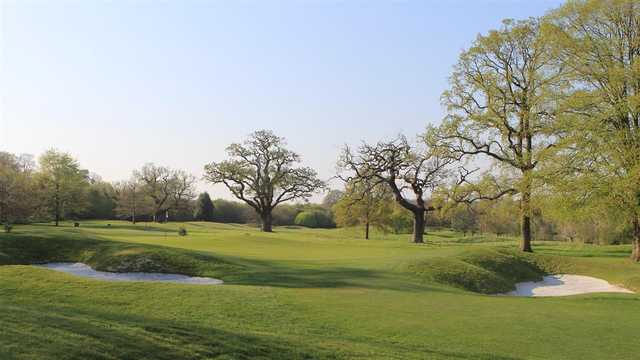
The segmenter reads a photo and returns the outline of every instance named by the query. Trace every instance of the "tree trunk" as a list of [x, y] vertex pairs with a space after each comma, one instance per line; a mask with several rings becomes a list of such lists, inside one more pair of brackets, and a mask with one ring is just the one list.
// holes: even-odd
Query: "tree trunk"
[[365, 224], [365, 239], [367, 240], [369, 239], [370, 223], [367, 221]]
[[266, 232], [272, 232], [272, 216], [271, 211], [266, 211], [261, 214], [261, 231]]
[[425, 215], [424, 211], [420, 210], [415, 212], [414, 213], [414, 218], [413, 241], [415, 243], [424, 243], [423, 236], [424, 238], [425, 224]]
[[60, 184], [56, 183], [55, 188], [54, 202], [55, 202], [54, 210], [55, 214], [54, 213], [55, 219], [55, 227], [59, 226], [60, 216], [60, 209], [59, 190], [59, 185]]
[[530, 205], [531, 192], [530, 188], [531, 188], [529, 176], [529, 172], [528, 171], [523, 174], [525, 183], [520, 203], [521, 217], [521, 233], [522, 239], [521, 243], [520, 250], [524, 252], [533, 252], [531, 244], [531, 203]]
[[632, 260], [636, 262], [640, 262], [640, 217], [636, 216], [633, 222], [634, 234], [632, 249]]

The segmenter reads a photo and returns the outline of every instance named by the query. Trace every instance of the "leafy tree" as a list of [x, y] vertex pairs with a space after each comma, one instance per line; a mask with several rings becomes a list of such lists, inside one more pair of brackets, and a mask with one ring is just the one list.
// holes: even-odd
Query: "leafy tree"
[[115, 211], [117, 215], [125, 217], [135, 224], [140, 215], [147, 215], [147, 216], [153, 212], [150, 198], [147, 197], [143, 191], [143, 185], [139, 180], [134, 177], [131, 180], [119, 182], [114, 185], [116, 200], [117, 205]]
[[40, 167], [38, 175], [38, 183], [43, 195], [45, 209], [53, 215], [56, 227], [60, 220], [70, 213], [78, 213], [83, 210], [86, 205], [86, 193], [89, 186], [88, 177], [88, 171], [81, 169], [77, 161], [68, 154], [54, 150], [48, 150], [39, 159]]
[[[394, 140], [386, 142], [379, 142], [374, 145], [364, 144], [355, 152], [347, 146], [343, 150], [338, 162], [339, 167], [349, 174], [342, 179], [358, 186], [373, 187], [380, 185], [387, 186], [398, 204], [411, 212], [414, 218], [413, 242], [418, 243], [423, 243], [426, 213], [435, 211], [436, 207], [430, 204], [426, 198], [427, 194], [445, 182], [449, 175], [448, 165], [452, 163], [452, 159], [443, 156], [429, 147], [423, 149], [412, 147], [403, 135]], [[411, 192], [411, 198], [407, 193]]]
[[389, 228], [391, 224], [391, 216], [394, 199], [392, 193], [384, 183], [377, 186], [370, 186], [363, 182], [358, 181], [347, 184], [345, 192], [338, 202], [334, 205], [333, 209], [336, 223], [339, 226], [347, 226], [364, 225], [365, 231], [365, 239], [369, 239], [370, 231], [370, 225], [385, 230]]
[[332, 219], [330, 214], [327, 210], [321, 209], [311, 209], [300, 212], [295, 219], [295, 224], [311, 228], [332, 228], [336, 226]]
[[272, 218], [273, 216], [273, 225], [294, 225], [296, 216], [304, 210], [304, 206], [300, 204], [282, 204], [273, 209]]
[[250, 216], [255, 213], [254, 210], [247, 205], [243, 203], [221, 199], [217, 199], [213, 201], [214, 207], [214, 221], [224, 223], [250, 223], [255, 221], [255, 216]]
[[610, 212], [614, 212], [628, 224], [633, 242], [632, 260], [640, 261], [640, 5], [637, 0], [602, 0], [598, 1], [570, 1], [547, 17], [548, 35], [553, 38], [560, 60], [570, 72], [573, 93], [568, 104], [571, 111], [567, 123], [567, 138], [573, 146], [565, 148], [564, 159], [554, 169], [572, 181], [555, 183], [556, 190], [568, 198], [577, 200], [576, 207], [584, 206], [596, 209], [606, 206]]
[[[551, 159], [560, 138], [556, 123], [565, 84], [564, 67], [558, 63], [557, 51], [541, 33], [539, 20], [533, 19], [521, 21], [506, 20], [502, 28], [478, 37], [472, 46], [461, 54], [450, 81], [450, 89], [443, 94], [443, 101], [448, 109], [448, 117], [438, 131], [431, 131], [427, 134], [458, 158], [483, 157], [493, 160], [502, 172], [509, 175], [507, 184], [498, 192], [491, 194], [476, 186], [467, 187], [468, 192], [464, 198], [467, 202], [479, 199], [495, 199], [507, 194], [520, 198], [520, 212], [522, 240], [520, 249], [531, 253], [531, 199], [538, 183], [537, 170], [541, 163]], [[469, 181], [471, 177], [464, 177], [463, 182]]]
[[33, 180], [33, 170], [34, 166], [32, 158], [27, 155], [16, 156], [6, 152], [0, 152], [0, 222], [3, 224], [8, 224], [16, 222], [26, 222], [35, 212], [37, 195]]
[[93, 180], [88, 187], [87, 196], [87, 205], [82, 214], [83, 217], [91, 219], [111, 219], [115, 217], [115, 210], [117, 206], [117, 199], [115, 190], [111, 184], [100, 180]]
[[274, 208], [284, 202], [296, 199], [307, 199], [316, 191], [325, 187], [324, 182], [318, 179], [315, 171], [307, 167], [293, 167], [300, 162], [300, 156], [286, 148], [284, 139], [267, 130], [261, 130], [251, 134], [248, 139], [241, 144], [235, 143], [226, 148], [230, 159], [225, 161], [205, 165], [206, 179], [215, 184], [222, 183], [229, 189], [234, 196], [253, 208], [260, 217], [263, 231], [272, 232], [272, 213]]
[[196, 201], [196, 205], [195, 220], [202, 221], [210, 221], [208, 222], [214, 221], [214, 205], [208, 193], [204, 192], [199, 195]]
[[469, 233], [474, 234], [478, 227], [477, 220], [477, 216], [472, 207], [461, 204], [459, 204], [448, 211], [448, 216], [450, 220], [451, 228], [457, 231], [462, 232], [465, 237]]

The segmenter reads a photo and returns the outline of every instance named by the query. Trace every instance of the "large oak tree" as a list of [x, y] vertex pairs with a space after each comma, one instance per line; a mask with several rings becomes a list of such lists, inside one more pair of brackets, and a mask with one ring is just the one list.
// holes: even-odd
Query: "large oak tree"
[[296, 199], [308, 199], [315, 191], [325, 188], [325, 183], [318, 178], [315, 170], [307, 167], [295, 167], [300, 161], [300, 156], [287, 148], [284, 138], [279, 137], [269, 130], [261, 130], [253, 133], [242, 143], [235, 143], [228, 146], [227, 150], [230, 160], [212, 163], [205, 166], [205, 178], [213, 184], [224, 184], [236, 198], [240, 199], [254, 209], [260, 217], [263, 231], [272, 232], [272, 211], [278, 204]]
[[413, 241], [417, 243], [424, 243], [425, 215], [437, 209], [426, 197], [437, 188], [445, 183], [449, 175], [448, 166], [452, 163], [453, 159], [441, 155], [430, 147], [420, 148], [412, 146], [403, 135], [392, 141], [382, 141], [372, 145], [364, 143], [355, 151], [346, 145], [338, 159], [338, 166], [345, 173], [339, 176], [354, 186], [362, 186], [370, 188], [377, 186], [387, 186], [400, 206], [410, 211], [414, 218]]
[[521, 250], [531, 252], [531, 204], [536, 182], [537, 170], [541, 163], [550, 158], [558, 141], [556, 119], [566, 80], [563, 75], [563, 68], [558, 62], [554, 48], [541, 34], [539, 21], [534, 19], [522, 21], [505, 21], [502, 28], [478, 37], [472, 46], [461, 54], [450, 81], [450, 89], [443, 94], [443, 101], [448, 109], [448, 115], [437, 133], [439, 143], [458, 158], [483, 157], [493, 160], [501, 172], [508, 175], [511, 180], [499, 193], [479, 195], [469, 191], [469, 196], [476, 198], [498, 198], [502, 195], [511, 195], [519, 198], [522, 237]]

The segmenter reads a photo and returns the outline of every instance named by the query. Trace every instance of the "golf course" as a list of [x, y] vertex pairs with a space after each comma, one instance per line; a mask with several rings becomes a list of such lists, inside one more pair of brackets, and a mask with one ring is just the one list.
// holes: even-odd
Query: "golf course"
[[381, 0], [90, 0], [0, 1], [0, 360], [640, 360], [640, 0], [493, 0], [467, 1]]
[[[634, 291], [640, 291], [640, 267], [629, 260], [630, 245], [605, 246], [577, 245], [554, 242], [537, 242], [534, 255], [517, 251], [517, 239], [507, 237], [467, 236], [446, 230], [428, 231], [423, 245], [409, 242], [409, 235], [378, 234], [371, 240], [361, 240], [361, 228], [309, 229], [294, 226], [274, 228], [272, 233], [261, 232], [255, 226], [198, 222], [157, 224], [113, 221], [85, 221], [75, 227], [70, 222], [16, 226], [11, 233], [0, 233], [0, 358], [5, 359], [183, 359], [559, 359], [637, 359], [637, 343], [633, 340], [640, 321], [640, 295], [605, 293], [560, 297], [527, 298], [492, 295], [512, 290], [516, 282], [539, 279], [545, 273], [566, 273], [597, 277]], [[85, 278], [29, 265], [50, 262], [83, 262], [98, 270], [172, 273], [223, 279], [224, 285], [194, 285], [139, 282], [112, 282]], [[179, 227], [184, 227], [189, 235], [178, 236]]]

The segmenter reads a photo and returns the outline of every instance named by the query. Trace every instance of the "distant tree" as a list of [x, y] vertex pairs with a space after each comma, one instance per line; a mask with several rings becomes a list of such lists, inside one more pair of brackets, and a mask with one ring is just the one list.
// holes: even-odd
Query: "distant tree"
[[194, 216], [195, 220], [200, 221], [210, 221], [208, 222], [214, 221], [214, 205], [208, 193], [203, 191], [198, 197], [196, 201], [196, 211]]
[[87, 194], [87, 205], [82, 214], [83, 217], [91, 219], [110, 219], [114, 218], [116, 214], [115, 210], [117, 207], [117, 199], [115, 190], [111, 184], [100, 180], [94, 180], [90, 182]]
[[86, 193], [89, 186], [88, 177], [88, 171], [81, 169], [77, 161], [68, 154], [54, 150], [48, 150], [39, 158], [40, 168], [38, 174], [38, 183], [44, 198], [44, 206], [53, 216], [55, 222], [55, 226], [59, 226], [59, 221], [66, 215], [70, 213], [78, 213], [83, 210], [86, 205]]
[[148, 215], [152, 212], [150, 199], [145, 194], [143, 191], [141, 182], [134, 177], [131, 180], [119, 182], [113, 185], [115, 192], [117, 205], [115, 210], [117, 215], [125, 217], [135, 224], [140, 215]]
[[344, 195], [344, 192], [340, 190], [332, 189], [333, 190], [329, 190], [325, 196], [322, 201], [322, 206], [326, 208], [327, 209], [332, 209], [340, 200]]
[[427, 194], [443, 184], [449, 177], [448, 167], [454, 160], [443, 156], [428, 146], [424, 148], [412, 147], [404, 136], [400, 136], [396, 140], [385, 142], [379, 142], [375, 145], [363, 144], [355, 154], [349, 146], [344, 148], [338, 162], [339, 167], [348, 174], [340, 176], [346, 181], [355, 184], [371, 187], [381, 185], [388, 186], [397, 203], [412, 213], [414, 218], [413, 242], [418, 243], [424, 243], [425, 215], [429, 212], [435, 211], [436, 207], [426, 198]]
[[470, 206], [468, 206], [461, 204], [456, 204], [458, 205], [448, 210], [448, 216], [450, 220], [451, 226], [454, 230], [462, 232], [465, 237], [469, 233], [475, 233], [478, 227], [477, 220], [477, 215]]
[[504, 235], [512, 235], [516, 236], [520, 234], [520, 229], [518, 219], [513, 215], [519, 213], [519, 202], [507, 197], [491, 201], [480, 201], [476, 204], [477, 220], [478, 226], [480, 231], [486, 233], [493, 233], [497, 236]]
[[311, 228], [331, 228], [335, 227], [335, 223], [334, 223], [330, 213], [324, 209], [311, 209], [300, 212], [296, 217], [294, 224]]
[[336, 224], [339, 226], [348, 226], [363, 225], [365, 230], [364, 235], [365, 239], [369, 239], [370, 231], [370, 227], [373, 226], [385, 230], [389, 228], [391, 224], [391, 216], [394, 199], [392, 193], [385, 184], [380, 184], [376, 186], [370, 186], [365, 182], [356, 181], [346, 184], [346, 190], [343, 195], [333, 208]]
[[162, 166], [158, 166], [152, 163], [147, 163], [139, 170], [134, 172], [134, 177], [142, 186], [142, 192], [152, 200], [153, 206], [152, 218], [154, 222], [158, 221], [162, 216], [167, 222], [169, 210], [176, 211], [182, 209], [194, 197], [195, 177], [192, 175], [180, 170], [175, 170]]
[[286, 148], [284, 139], [267, 130], [253, 132], [246, 141], [241, 144], [236, 143], [226, 147], [230, 160], [205, 165], [206, 179], [215, 184], [222, 183], [229, 189], [234, 196], [249, 205], [260, 217], [263, 231], [272, 232], [272, 212], [275, 207], [284, 202], [296, 199], [307, 199], [317, 190], [324, 188], [325, 183], [317, 178], [317, 174], [313, 169], [306, 167], [293, 167], [300, 162], [300, 156]]
[[214, 207], [214, 221], [224, 223], [250, 223], [255, 222], [255, 211], [245, 203], [243, 203], [221, 199], [217, 199], [213, 201]]
[[273, 210], [272, 216], [274, 225], [294, 225], [296, 216], [305, 209], [302, 204], [281, 204]]
[[25, 222], [35, 213], [37, 204], [36, 200], [38, 197], [33, 179], [33, 174], [34, 164], [31, 156], [27, 155], [22, 155], [18, 156], [5, 152], [0, 152], [0, 222], [3, 224], [8, 224], [16, 222]]
[[413, 230], [413, 213], [396, 203], [393, 206], [390, 215], [390, 228], [392, 232], [396, 234], [400, 234], [411, 233]]

